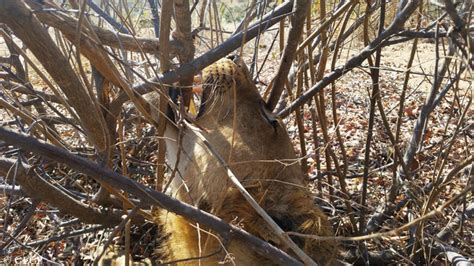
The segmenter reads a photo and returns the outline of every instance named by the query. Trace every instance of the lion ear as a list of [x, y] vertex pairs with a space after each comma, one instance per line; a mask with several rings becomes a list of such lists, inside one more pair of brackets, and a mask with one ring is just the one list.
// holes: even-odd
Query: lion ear
[[264, 119], [266, 121], [273, 127], [276, 132], [278, 125], [278, 120], [275, 115], [266, 108], [265, 104], [262, 99], [262, 101], [259, 102], [259, 109], [260, 113]]

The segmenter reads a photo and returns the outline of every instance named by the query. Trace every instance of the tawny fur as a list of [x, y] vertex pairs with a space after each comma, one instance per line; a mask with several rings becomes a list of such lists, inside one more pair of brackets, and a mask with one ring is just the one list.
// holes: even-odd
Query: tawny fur
[[[223, 157], [244, 186], [267, 212], [284, 230], [323, 236], [333, 236], [331, 227], [325, 214], [315, 205], [285, 128], [276, 120], [269, 117], [263, 101], [251, 79], [246, 66], [239, 60], [223, 59], [203, 70], [203, 97], [205, 105], [195, 123], [214, 149]], [[224, 169], [202, 144], [200, 140], [187, 127], [184, 131], [177, 177], [173, 181], [169, 194], [212, 213], [226, 221], [240, 226], [247, 231], [291, 253], [272, 232], [263, 220], [245, 200], [230, 181]], [[214, 265], [223, 261], [232, 261], [238, 265], [267, 265], [271, 263], [251, 250], [243, 243], [236, 241], [224, 243], [214, 234], [208, 234], [206, 229], [187, 221], [182, 217], [163, 211], [159, 217], [166, 231], [170, 236], [165, 248], [170, 256], [169, 260], [181, 260], [189, 258], [204, 257], [200, 261], [201, 265]], [[305, 238], [294, 238], [295, 242], [310, 256], [317, 262], [323, 265], [332, 264], [337, 254], [337, 243], [332, 241], [319, 242]], [[168, 157], [172, 166], [176, 161], [177, 143], [170, 139], [167, 144]], [[177, 136], [174, 128], [168, 127], [167, 136]], [[180, 262], [180, 264], [199, 264], [197, 259]]]

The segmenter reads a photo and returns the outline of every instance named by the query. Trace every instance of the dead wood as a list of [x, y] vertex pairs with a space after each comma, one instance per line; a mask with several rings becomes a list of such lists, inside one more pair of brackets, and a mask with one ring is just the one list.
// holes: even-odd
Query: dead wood
[[[242, 231], [192, 207], [172, 200], [150, 189], [154, 185], [161, 192], [162, 181], [180, 177], [180, 171], [166, 168], [163, 132], [168, 104], [181, 124], [193, 125], [193, 113], [186, 111], [190, 95], [200, 103], [199, 84], [193, 84], [193, 75], [222, 57], [240, 48], [241, 56], [258, 71], [252, 78], [261, 92], [271, 92], [270, 107], [276, 99], [281, 103], [271, 116], [279, 116], [287, 127], [302, 167], [312, 182], [309, 187], [321, 197], [317, 201], [328, 214], [337, 237], [353, 253], [344, 257], [348, 262], [377, 264], [392, 263], [467, 263], [472, 253], [470, 233], [472, 222], [472, 74], [474, 50], [471, 2], [446, 0], [431, 5], [417, 0], [395, 2], [319, 1], [288, 1], [278, 5], [271, 2], [256, 2], [246, 6], [229, 5], [224, 1], [163, 1], [151, 0], [131, 6], [131, 1], [79, 1], [0, 0], [0, 31], [7, 56], [0, 55], [0, 136], [6, 127], [45, 141], [100, 164], [95, 164], [21, 135], [10, 135], [10, 142], [0, 142], [0, 180], [17, 161], [8, 158], [20, 157], [26, 159], [17, 172], [16, 182], [0, 184], [6, 211], [2, 221], [6, 242], [0, 243], [0, 255], [13, 256], [13, 251], [48, 252], [52, 246], [64, 252], [63, 243], [89, 238], [83, 235], [106, 227], [58, 235], [51, 230], [41, 231], [36, 226], [44, 221], [31, 219], [32, 215], [44, 212], [62, 230], [77, 229], [83, 223], [121, 224], [115, 230], [124, 229], [126, 246], [130, 247], [128, 222], [113, 211], [102, 211], [103, 202], [91, 201], [102, 206], [96, 207], [77, 200], [97, 193], [97, 184], [88, 182], [87, 173], [118, 188], [116, 206], [132, 209], [151, 221], [153, 214], [143, 209], [162, 205], [220, 234], [226, 245], [231, 241], [247, 241], [249, 247], [285, 263], [297, 263], [292, 258]], [[71, 181], [68, 171], [72, 168], [84, 173], [74, 185], [84, 193], [51, 181], [31, 163], [39, 155], [51, 156], [46, 174], [58, 174], [66, 184]], [[139, 95], [151, 91], [158, 91], [160, 104], [147, 105]], [[191, 86], [196, 94], [181, 93], [176, 104], [168, 96], [169, 91], [190, 90]], [[58, 210], [82, 218], [65, 223]], [[326, 240], [317, 235], [298, 236], [286, 231], [293, 240], [306, 237], [315, 240]], [[73, 244], [81, 253], [90, 251], [82, 242]], [[40, 200], [55, 208], [45, 209], [33, 207]], [[14, 147], [8, 144], [13, 143], [34, 151], [33, 155]], [[33, 234], [40, 233], [40, 240], [22, 241]], [[105, 235], [101, 232], [94, 235], [116, 240], [118, 236]], [[154, 29], [155, 37], [140, 37], [149, 34]], [[123, 104], [130, 99], [134, 109]], [[286, 16], [292, 17], [291, 29]], [[193, 19], [199, 18], [199, 26]]]
[[[192, 32], [192, 28], [190, 8], [188, 0], [175, 0], [174, 5], [176, 29], [173, 33], [173, 38], [183, 44], [183, 49], [178, 52], [178, 58], [181, 65], [191, 62], [194, 58], [195, 49], [193, 41]], [[182, 93], [183, 101], [184, 106], [189, 106], [192, 99], [192, 85], [195, 76], [191, 75], [186, 77], [182, 77], [179, 82], [180, 89]]]
[[[218, 46], [210, 51], [196, 58], [191, 62], [182, 65], [176, 69], [159, 75], [159, 76], [141, 83], [133, 87], [134, 91], [139, 94], [144, 94], [150, 91], [159, 84], [171, 84], [180, 80], [183, 78], [192, 76], [196, 74], [202, 69], [227, 55], [245, 43], [251, 40], [284, 18], [291, 10], [293, 1], [288, 1], [283, 3], [272, 11], [265, 15], [262, 19], [248, 27], [246, 31], [235, 34]], [[128, 99], [127, 95], [121, 94], [112, 104], [111, 109], [114, 110], [119, 109]]]
[[[94, 25], [90, 28], [82, 28], [81, 38], [88, 38], [92, 34], [97, 36], [101, 44], [119, 49], [124, 49], [130, 51], [157, 54], [159, 53], [159, 39], [155, 38], [141, 37], [119, 32], [114, 32]], [[64, 13], [60, 9], [52, 10], [49, 8], [56, 8], [46, 4], [42, 5], [37, 0], [27, 0], [28, 4], [32, 6], [34, 9], [35, 14], [39, 20], [47, 25], [58, 29], [66, 36], [72, 37], [76, 34], [76, 30], [78, 23], [77, 19]], [[179, 41], [175, 40], [170, 40], [169, 54], [174, 55], [183, 48]], [[45, 11], [46, 7], [50, 10]]]
[[22, 40], [41, 62], [44, 67], [57, 83], [67, 97], [69, 102], [80, 118], [89, 139], [96, 147], [100, 151], [106, 150], [109, 142], [107, 139], [107, 130], [104, 119], [99, 113], [96, 100], [93, 96], [88, 94], [64, 55], [60, 51], [47, 32], [30, 10], [26, 7], [22, 1], [2, 0], [0, 3], [0, 22], [7, 24], [12, 31]]
[[151, 189], [135, 181], [110, 170], [102, 167], [90, 161], [72, 154], [65, 150], [39, 141], [37, 139], [25, 136], [0, 127], [0, 138], [6, 142], [19, 147], [23, 149], [49, 158], [59, 163], [63, 163], [74, 169], [90, 176], [100, 182], [107, 183], [113, 187], [121, 190], [140, 199], [143, 204], [153, 205], [164, 208], [188, 219], [199, 223], [217, 232], [225, 239], [229, 240], [234, 239], [248, 243], [250, 248], [262, 256], [283, 265], [301, 265], [299, 262], [292, 258], [282, 251], [263, 241], [249, 234], [236, 226], [225, 223], [220, 219], [193, 206], [179, 201], [164, 194]]
[[[24, 192], [32, 198], [40, 200], [57, 208], [62, 212], [72, 215], [80, 219], [82, 222], [90, 224], [100, 224], [108, 226], [113, 226], [118, 224], [121, 220], [119, 214], [109, 211], [100, 210], [77, 200], [68, 195], [44, 179], [36, 173], [32, 167], [17, 160], [5, 158], [0, 158], [0, 173], [10, 178], [14, 178]], [[12, 171], [17, 167], [16, 176], [13, 176], [15, 171]]]
[[306, 16], [307, 10], [310, 6], [311, 1], [307, 0], [295, 0], [294, 3], [293, 12], [294, 12], [290, 18], [291, 24], [290, 28], [287, 42], [284, 49], [283, 54], [280, 60], [280, 63], [277, 74], [276, 72], [275, 77], [270, 86], [271, 90], [267, 103], [269, 110], [273, 110], [276, 106], [279, 100], [282, 93], [284, 84], [287, 82], [287, 77], [291, 67], [296, 55], [297, 49], [303, 30], [304, 23]]
[[41, 91], [35, 90], [24, 85], [12, 81], [2, 80], [1, 79], [0, 84], [3, 86], [7, 89], [13, 91], [11, 92], [16, 92], [33, 96], [37, 96], [41, 98], [43, 100], [48, 102], [61, 103], [61, 101], [57, 96], [45, 93]]
[[371, 55], [375, 52], [377, 47], [381, 45], [385, 41], [394, 34], [401, 30], [410, 16], [416, 9], [420, 3], [418, 0], [412, 0], [407, 2], [405, 6], [400, 11], [387, 29], [370, 43], [358, 54], [349, 59], [344, 66], [339, 67], [330, 73], [324, 76], [324, 78], [308, 90], [297, 99], [291, 103], [292, 104], [277, 114], [279, 117], [287, 117], [292, 111], [301, 106], [312, 98], [317, 93], [322, 90], [330, 84], [352, 69], [359, 66]]

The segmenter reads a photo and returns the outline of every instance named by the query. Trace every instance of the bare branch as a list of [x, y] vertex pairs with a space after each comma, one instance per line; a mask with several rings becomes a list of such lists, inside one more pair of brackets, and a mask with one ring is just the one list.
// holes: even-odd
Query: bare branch
[[[250, 26], [248, 30], [234, 35], [217, 47], [195, 59], [191, 62], [182, 65], [174, 71], [170, 71], [150, 80], [137, 85], [133, 88], [136, 93], [143, 94], [149, 92], [159, 84], [171, 84], [180, 80], [185, 77], [193, 76], [194, 75], [207, 66], [215, 62], [221, 58], [227, 55], [245, 43], [251, 40], [264, 31], [278, 22], [291, 12], [292, 0], [284, 3], [268, 14], [264, 16], [261, 20]], [[128, 96], [122, 93], [112, 104], [111, 109], [113, 110], [118, 109], [128, 100]]]
[[[183, 44], [183, 49], [178, 52], [178, 57], [180, 64], [185, 64], [191, 62], [194, 58], [195, 49], [192, 37], [191, 24], [191, 16], [189, 4], [189, 0], [175, 0], [174, 3], [176, 29], [173, 33], [173, 39], [177, 40]], [[182, 92], [183, 102], [185, 106], [189, 106], [192, 96], [193, 74], [188, 77], [183, 77], [180, 81], [179, 85]]]
[[33, 138], [2, 128], [0, 128], [0, 138], [6, 142], [32, 152], [49, 158], [59, 163], [63, 163], [74, 169], [90, 176], [100, 182], [107, 183], [113, 187], [135, 196], [139, 198], [143, 204], [157, 205], [188, 219], [199, 223], [217, 232], [225, 238], [233, 238], [236, 240], [245, 242], [253, 250], [262, 256], [283, 265], [301, 265], [299, 262], [292, 258], [282, 251], [235, 226], [227, 224], [217, 217], [202, 211], [191, 205], [182, 202], [147, 187], [135, 181], [96, 164], [83, 158], [76, 156], [65, 150], [39, 141]]
[[287, 79], [288, 74], [294, 60], [303, 29], [304, 23], [306, 16], [307, 11], [310, 6], [311, 1], [307, 0], [295, 0], [293, 8], [294, 12], [291, 18], [291, 26], [286, 44], [283, 53], [280, 63], [278, 71], [275, 75], [275, 77], [270, 95], [267, 101], [267, 106], [269, 110], [273, 110], [277, 104], [283, 90], [284, 85]]
[[418, 0], [410, 0], [402, 10], [400, 11], [387, 29], [362, 50], [359, 54], [354, 56], [347, 61], [345, 65], [337, 68], [326, 76], [303, 94], [288, 107], [278, 113], [278, 116], [285, 117], [289, 115], [292, 111], [301, 106], [314, 96], [317, 93], [349, 71], [358, 66], [377, 50], [377, 48], [392, 35], [403, 29], [404, 24], [419, 5], [420, 1]]
[[[159, 50], [159, 39], [155, 38], [141, 37], [119, 32], [115, 32], [93, 25], [91, 26], [94, 33], [99, 39], [102, 44], [115, 48], [128, 50], [129, 51], [158, 54]], [[32, 0], [27, 0], [28, 4], [35, 8], [35, 14], [40, 21], [45, 24], [58, 29], [66, 36], [74, 36], [78, 24], [78, 20], [58, 10], [53, 12], [51, 11], [43, 11], [43, 6], [37, 2]], [[183, 48], [178, 41], [170, 40], [170, 54], [174, 55]], [[83, 27], [81, 32], [82, 38], [88, 38], [91, 33], [90, 29]]]
[[71, 105], [80, 117], [89, 138], [99, 151], [103, 151], [107, 149], [108, 143], [105, 124], [105, 121], [97, 108], [96, 101], [92, 95], [89, 95], [70, 65], [68, 61], [58, 48], [45, 29], [22, 1], [10, 0], [1, 0], [0, 3], [0, 22], [7, 24], [13, 31], [17, 37], [19, 37], [40, 61], [51, 76], [58, 84], [66, 95]]
[[[22, 190], [31, 197], [39, 199], [57, 208], [62, 212], [70, 214], [78, 218], [85, 223], [94, 224], [101, 224], [109, 226], [113, 226], [121, 222], [120, 215], [117, 214], [111, 211], [102, 211], [87, 205], [65, 194], [59, 189], [35, 173], [31, 166], [21, 163], [19, 170], [17, 173], [16, 180], [21, 186]], [[9, 174], [9, 170], [19, 161], [0, 157], [0, 172], [4, 175]]]

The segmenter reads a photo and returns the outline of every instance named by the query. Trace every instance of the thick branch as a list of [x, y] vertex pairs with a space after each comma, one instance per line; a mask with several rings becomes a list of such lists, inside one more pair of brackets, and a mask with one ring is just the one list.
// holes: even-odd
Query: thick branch
[[[180, 64], [185, 64], [191, 62], [194, 58], [195, 49], [192, 37], [191, 26], [191, 16], [189, 4], [189, 0], [174, 0], [175, 17], [176, 29], [173, 33], [173, 38], [177, 40], [183, 44], [183, 49], [178, 52], [178, 57]], [[179, 84], [181, 88], [182, 94], [183, 102], [185, 106], [189, 106], [190, 102], [192, 98], [192, 91], [191, 87], [193, 83], [193, 77], [192, 75], [188, 77], [181, 79]]]
[[277, 104], [283, 90], [284, 85], [286, 82], [288, 74], [296, 55], [296, 50], [297, 50], [299, 41], [302, 33], [307, 10], [309, 7], [311, 1], [305, 0], [296, 0], [294, 4], [294, 13], [291, 18], [291, 26], [288, 37], [286, 45], [283, 52], [278, 71], [273, 82], [272, 89], [269, 98], [267, 102], [267, 106], [269, 110], [273, 110]]
[[461, 213], [461, 214], [450, 221], [436, 236], [439, 239], [444, 242], [448, 241], [453, 234], [455, 230], [459, 227], [463, 220], [469, 220], [467, 221], [474, 219], [474, 202], [471, 202], [468, 206], [465, 211]]
[[454, 22], [455, 26], [458, 30], [463, 30], [465, 23], [459, 15], [456, 10], [456, 8], [454, 4], [451, 0], [444, 0], [445, 8], [446, 11]]
[[[161, 9], [162, 17], [161, 15], [160, 28], [160, 45], [162, 49], [159, 54], [160, 64], [160, 72], [164, 73], [170, 70], [171, 66], [171, 61], [167, 52], [169, 48], [169, 43], [168, 41], [170, 33], [172, 12], [173, 12], [173, 0], [163, 0]], [[157, 129], [158, 145], [158, 153], [156, 173], [155, 178], [155, 189], [159, 191], [163, 190], [164, 175], [166, 170], [165, 161], [166, 146], [164, 138], [163, 138], [166, 127], [166, 123], [158, 123]], [[159, 111], [157, 121], [166, 121], [165, 116], [168, 106], [167, 99], [168, 97], [161, 96], [159, 99]], [[167, 87], [160, 87], [164, 95], [168, 95]]]

